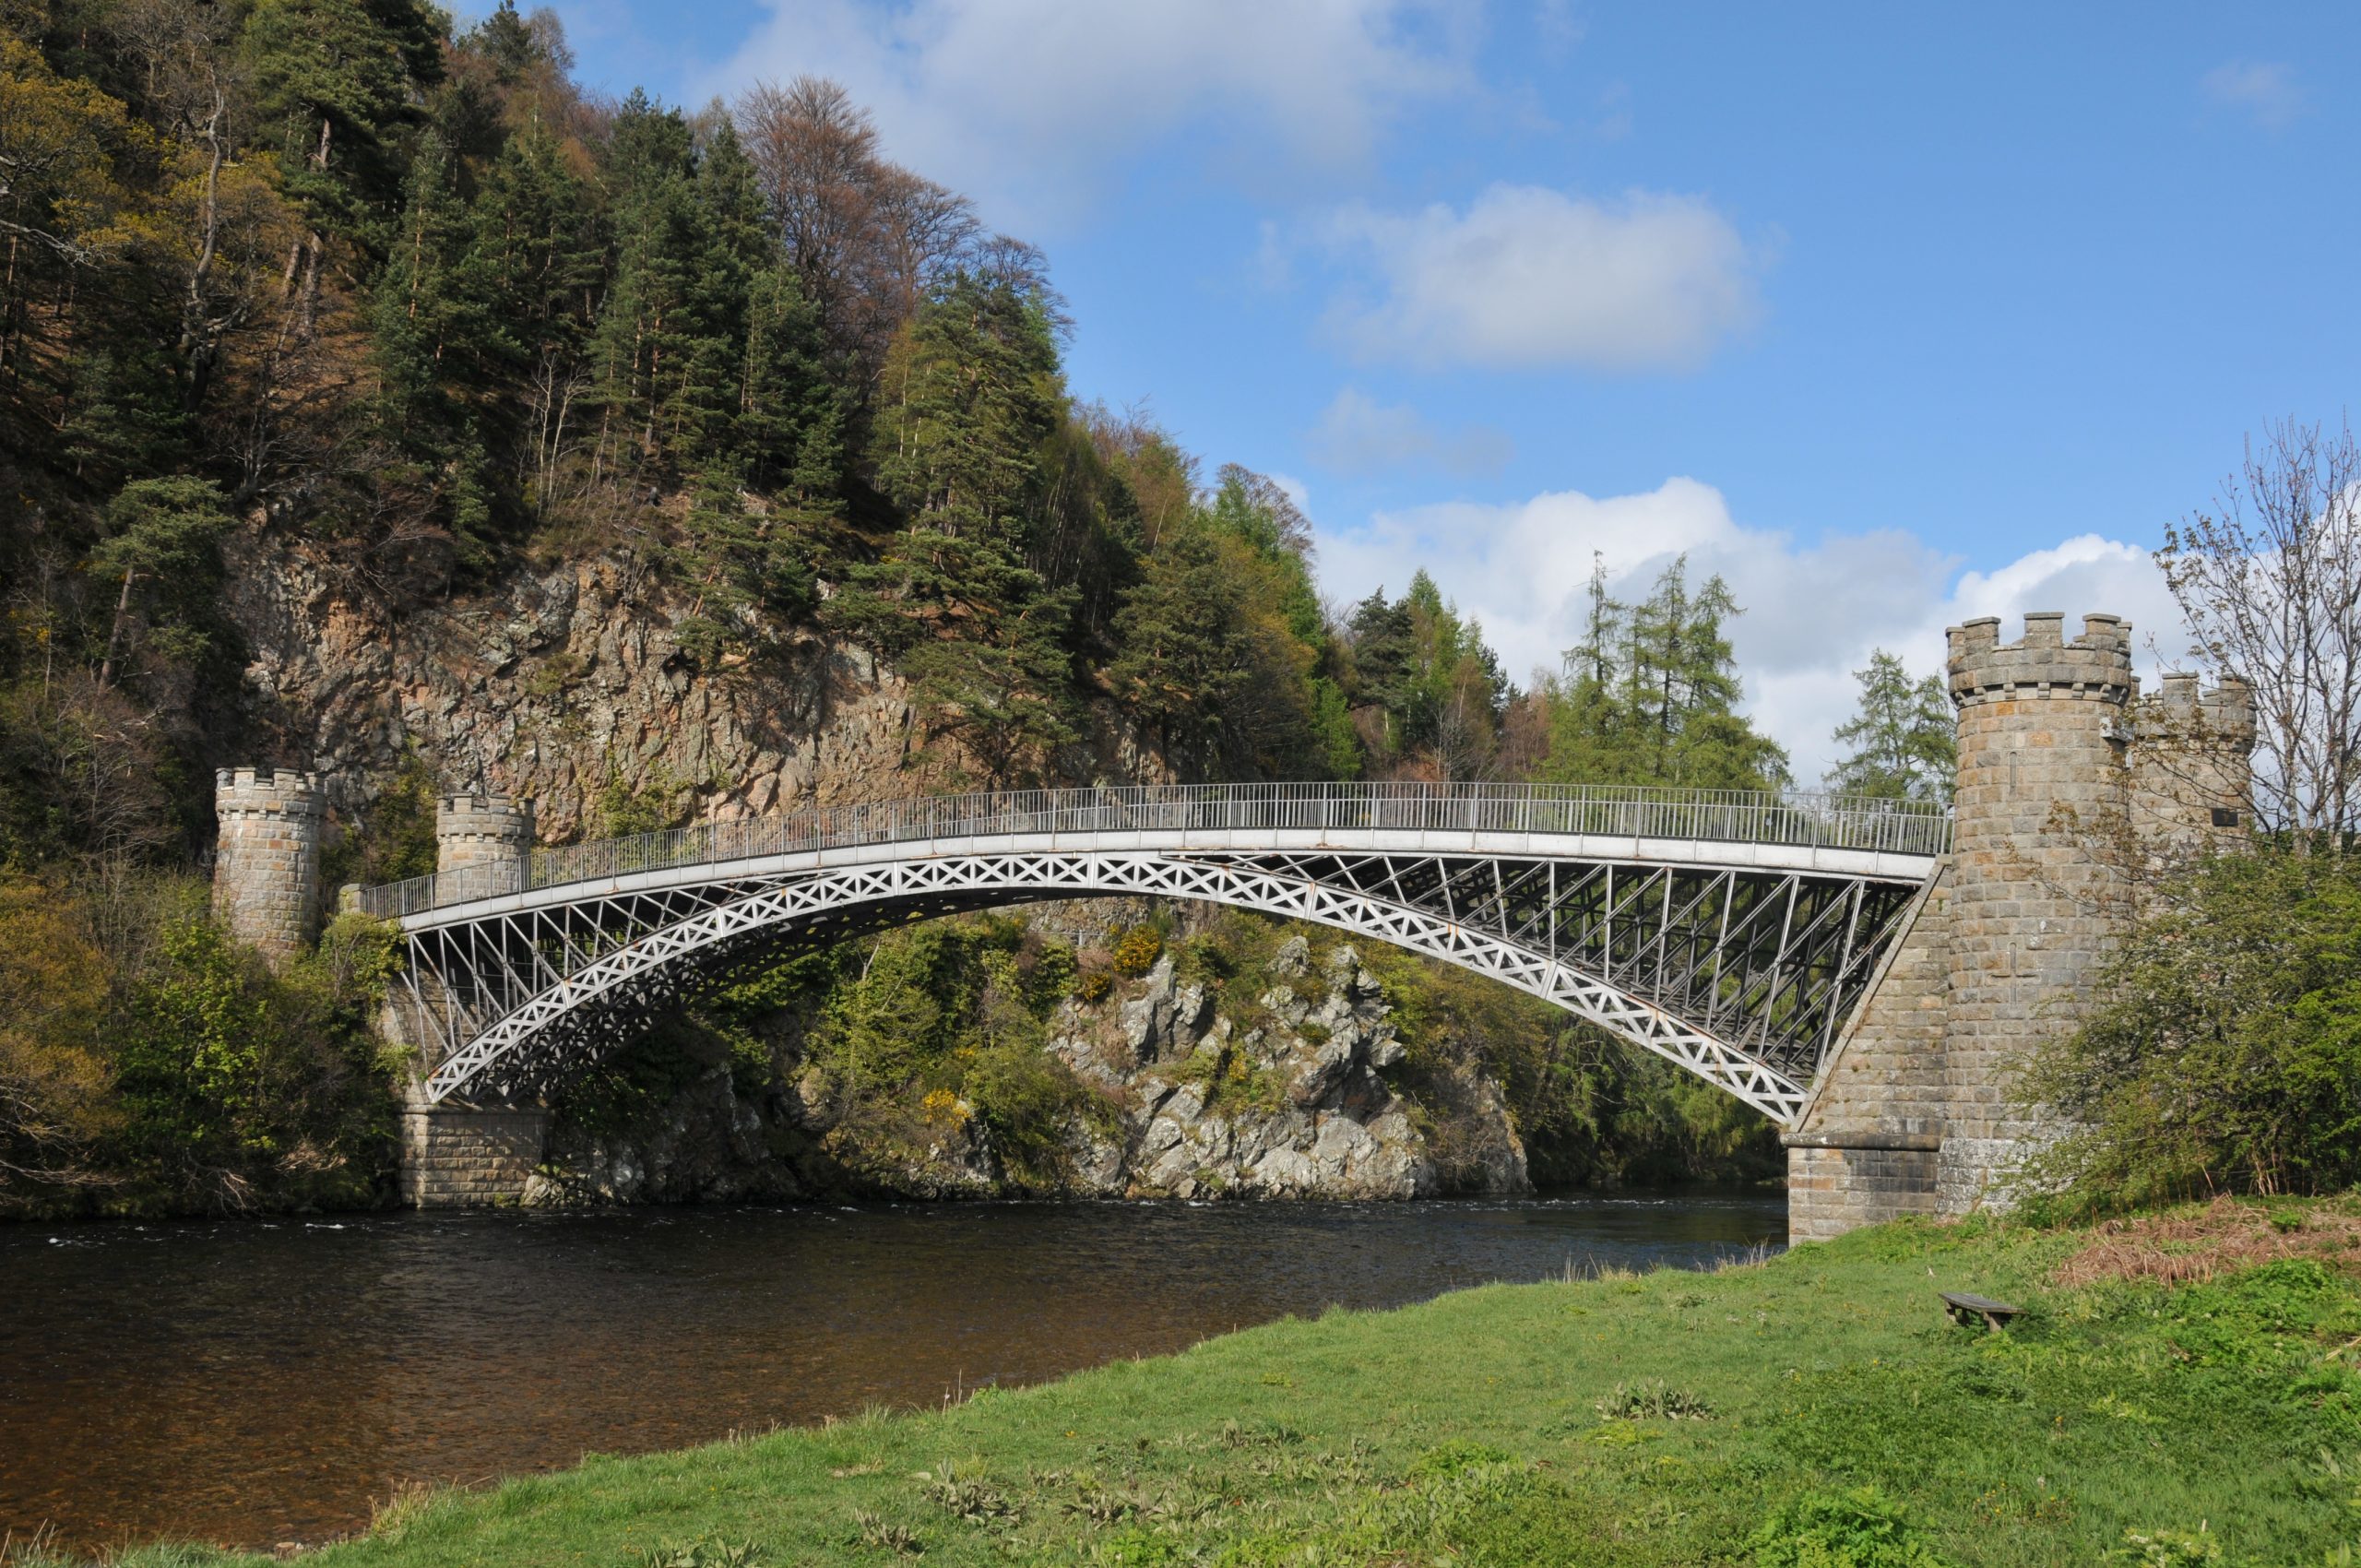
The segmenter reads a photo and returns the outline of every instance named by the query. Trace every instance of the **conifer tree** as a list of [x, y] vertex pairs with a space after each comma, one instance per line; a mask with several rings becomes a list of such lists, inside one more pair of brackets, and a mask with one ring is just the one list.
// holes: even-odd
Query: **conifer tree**
[[997, 780], [1034, 771], [1049, 750], [1072, 739], [1072, 655], [1066, 644], [1074, 595], [1051, 586], [1026, 562], [1038, 504], [1038, 452], [1062, 413], [1054, 341], [1038, 301], [962, 274], [898, 338], [886, 363], [889, 403], [878, 418], [873, 444], [879, 481], [911, 519], [879, 560], [855, 566], [829, 608], [834, 624], [898, 660], [936, 728], [957, 737]]
[[1584, 639], [1570, 651], [1551, 705], [1550, 748], [1541, 771], [1546, 778], [1562, 782], [1642, 784], [1708, 789], [1760, 789], [1784, 785], [1788, 778], [1786, 753], [1735, 710], [1741, 693], [1725, 623], [1742, 612], [1718, 576], [1691, 592], [1684, 557], [1667, 565], [1641, 603], [1628, 606], [1608, 595], [1603, 565], [1595, 568]]
[[1913, 682], [1900, 658], [1882, 649], [1875, 649], [1868, 667], [1854, 673], [1860, 689], [1857, 714], [1834, 731], [1833, 738], [1848, 752], [1828, 775], [1829, 789], [1885, 798], [1949, 802], [1952, 794], [1956, 763], [1956, 728], [1951, 701], [1942, 676], [1932, 674]]

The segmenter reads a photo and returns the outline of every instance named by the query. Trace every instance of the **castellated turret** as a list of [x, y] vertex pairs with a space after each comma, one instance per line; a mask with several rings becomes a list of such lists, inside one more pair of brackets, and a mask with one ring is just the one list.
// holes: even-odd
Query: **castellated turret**
[[2092, 838], [2124, 820], [2130, 791], [2123, 719], [2137, 692], [2129, 623], [2110, 614], [2085, 615], [2081, 635], [2069, 642], [2058, 612], [2028, 612], [2023, 640], [2002, 645], [1996, 618], [1976, 619], [1949, 632], [1948, 683], [1959, 717], [1949, 992], [1944, 1067], [1948, 1108], [1937, 1177], [1940, 1209], [1959, 1213], [1984, 1200], [1993, 1182], [2023, 1158], [2035, 1130], [2015, 1101], [2011, 1081], [2014, 1063], [2040, 1039], [2073, 1026], [2072, 1002], [2085, 992], [2114, 936], [2106, 868], [2091, 852]]
[[532, 802], [501, 796], [463, 793], [439, 797], [435, 810], [438, 903], [524, 891], [536, 832]]
[[2228, 675], [2215, 687], [2204, 688], [2196, 673], [2169, 673], [2164, 677], [2160, 693], [2138, 700], [2133, 708], [2129, 754], [2131, 780], [2128, 821], [2130, 841], [2139, 847], [2152, 871], [2245, 840], [2251, 826], [2251, 754], [2257, 732], [2251, 690], [2243, 680]]
[[314, 773], [287, 769], [241, 767], [216, 771], [216, 803], [219, 832], [212, 878], [212, 910], [237, 940], [259, 949], [275, 965], [281, 965], [305, 948], [316, 934], [320, 904], [320, 853], [326, 814], [326, 798]]

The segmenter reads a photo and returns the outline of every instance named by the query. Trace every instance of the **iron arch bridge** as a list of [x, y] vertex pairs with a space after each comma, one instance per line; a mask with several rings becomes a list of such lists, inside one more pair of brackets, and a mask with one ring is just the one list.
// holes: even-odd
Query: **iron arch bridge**
[[1052, 898], [1129, 894], [1210, 901], [1320, 923], [1429, 955], [1525, 990], [1697, 1073], [1786, 1126], [1799, 1115], [1820, 1066], [1951, 837], [1950, 814], [1934, 804], [1801, 794], [1571, 786], [1284, 784], [1105, 788], [996, 792], [835, 807], [534, 851], [527, 862], [478, 866], [362, 891], [362, 909], [399, 922], [408, 954], [400, 1004], [433, 1069], [424, 1088], [430, 1101], [537, 1093], [637, 1032], [687, 995], [797, 942], [830, 941], [939, 914]]

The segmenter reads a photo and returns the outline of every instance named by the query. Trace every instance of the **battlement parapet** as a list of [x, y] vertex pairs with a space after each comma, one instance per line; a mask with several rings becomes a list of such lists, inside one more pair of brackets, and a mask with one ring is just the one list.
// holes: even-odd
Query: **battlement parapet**
[[2133, 672], [2130, 622], [2110, 614], [2086, 614], [2082, 634], [2069, 642], [2063, 636], [2063, 612], [2027, 612], [2023, 638], [2005, 646], [1999, 641], [1999, 618], [1985, 616], [1949, 629], [1948, 686], [1955, 706], [2038, 696], [2079, 696], [2122, 705], [2138, 686]]
[[216, 816], [223, 817], [259, 814], [324, 821], [326, 803], [319, 775], [308, 770], [246, 767], [216, 769]]
[[531, 800], [482, 794], [460, 793], [439, 797], [436, 805], [435, 831], [438, 841], [456, 838], [481, 838], [528, 849], [535, 836], [535, 812]]
[[2140, 696], [2131, 708], [2134, 738], [2149, 745], [2175, 744], [2244, 754], [2250, 751], [2256, 740], [2257, 727], [2251, 686], [2238, 676], [2225, 676], [2216, 685], [2206, 687], [2198, 673], [2165, 673], [2159, 692]]

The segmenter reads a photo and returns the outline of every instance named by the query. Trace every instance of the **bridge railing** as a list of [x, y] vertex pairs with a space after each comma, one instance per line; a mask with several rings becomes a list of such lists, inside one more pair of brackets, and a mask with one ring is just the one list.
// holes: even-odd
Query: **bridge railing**
[[362, 890], [360, 906], [374, 916], [395, 918], [480, 897], [658, 870], [847, 847], [1026, 835], [1239, 829], [1435, 830], [1683, 839], [1823, 847], [1934, 856], [1950, 848], [1952, 816], [1940, 803], [1793, 791], [1690, 790], [1648, 787], [1525, 784], [1298, 783], [1290, 784], [1125, 786], [996, 791], [820, 807], [787, 815], [726, 821], [533, 851], [522, 889], [512, 869], [480, 866]]

